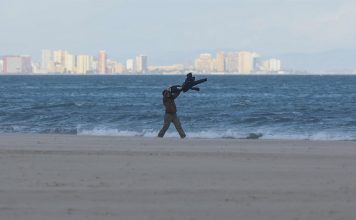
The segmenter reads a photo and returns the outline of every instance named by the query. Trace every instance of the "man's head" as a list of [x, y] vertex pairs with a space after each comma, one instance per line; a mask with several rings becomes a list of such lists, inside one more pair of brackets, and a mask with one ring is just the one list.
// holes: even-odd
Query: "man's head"
[[162, 93], [163, 96], [166, 97], [170, 97], [171, 96], [171, 92], [167, 89], [165, 89]]

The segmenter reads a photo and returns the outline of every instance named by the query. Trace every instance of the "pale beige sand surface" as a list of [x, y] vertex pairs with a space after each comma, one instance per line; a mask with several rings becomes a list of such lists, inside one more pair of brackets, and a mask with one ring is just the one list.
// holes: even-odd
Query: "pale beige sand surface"
[[120, 219], [126, 220], [157, 219], [201, 219], [282, 220], [303, 220], [356, 219], [356, 142], [272, 140], [240, 140], [174, 139], [78, 136], [44, 135], [21, 135], [9, 134], [0, 136], [0, 220], [11, 220]]

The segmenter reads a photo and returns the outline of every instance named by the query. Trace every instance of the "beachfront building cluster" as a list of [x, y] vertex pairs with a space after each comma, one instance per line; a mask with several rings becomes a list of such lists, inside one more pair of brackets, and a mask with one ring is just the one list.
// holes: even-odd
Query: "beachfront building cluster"
[[28, 73], [43, 74], [75, 74], [79, 75], [94, 74], [104, 75], [105, 74], [145, 74], [143, 73], [161, 74], [184, 73], [188, 71], [192, 71], [205, 74], [214, 73], [241, 74], [264, 73], [282, 73], [281, 60], [274, 58], [262, 58], [258, 53], [247, 51], [226, 52], [220, 51], [214, 56], [210, 53], [202, 53], [189, 64], [155, 65], [148, 65], [148, 57], [144, 55], [139, 55], [134, 58], [130, 58], [123, 62], [119, 62], [109, 57], [105, 50], [99, 51], [96, 56], [85, 54], [73, 54], [66, 50], [54, 50], [44, 49], [41, 53], [41, 61], [37, 63], [32, 62], [31, 56], [25, 55], [13, 55], [0, 57], [0, 72], [6, 74]]
[[32, 65], [31, 56], [25, 55], [13, 55], [11, 56], [5, 56], [0, 59], [0, 72], [7, 73], [18, 73], [20, 72], [25, 73], [29, 73], [33, 72]]
[[147, 72], [147, 56], [142, 55], [138, 55], [135, 59], [128, 59], [132, 61], [129, 66], [124, 65], [124, 64], [112, 59], [109, 59], [106, 51], [102, 50], [98, 52], [97, 56], [93, 56], [85, 54], [74, 55], [65, 50], [58, 50], [54, 51], [46, 50], [42, 50], [42, 55], [41, 64], [36, 72], [39, 73], [52, 73], [87, 74], [93, 73], [100, 74], [109, 74], [129, 72], [134, 73], [143, 73]]
[[248, 74], [253, 73], [268, 72], [277, 73], [281, 72], [281, 61], [275, 58], [269, 59], [261, 59], [260, 55], [254, 52], [244, 51], [239, 52], [227, 52], [229, 53], [222, 52], [218, 52], [214, 58], [211, 53], [203, 53], [198, 56], [194, 61], [194, 70], [198, 72], [207, 73], [215, 72], [218, 73], [233, 73]]

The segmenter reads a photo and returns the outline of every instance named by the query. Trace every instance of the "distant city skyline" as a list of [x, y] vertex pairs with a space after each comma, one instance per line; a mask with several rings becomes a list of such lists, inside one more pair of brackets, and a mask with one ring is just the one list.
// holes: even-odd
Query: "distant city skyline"
[[108, 74], [135, 73], [181, 73], [187, 71], [194, 71], [200, 73], [219, 73], [223, 74], [228, 73], [248, 74], [253, 73], [283, 73], [281, 64], [281, 60], [275, 58], [261, 57], [258, 53], [250, 51], [219, 51], [214, 55], [210, 53], [202, 53], [198, 55], [188, 64], [175, 63], [168, 65], [149, 65], [149, 59], [147, 55], [139, 54], [133, 58], [129, 58], [124, 61], [118, 61], [110, 57], [105, 50], [98, 51], [96, 55], [84, 54], [73, 54], [71, 51], [60, 49], [55, 50], [41, 49], [41, 60], [33, 60], [31, 56], [27, 55], [0, 55], [0, 73], [7, 74], [27, 73], [44, 74]]
[[[258, 70], [264, 72], [278, 72], [279, 69], [289, 73], [314, 73], [321, 74], [325, 73], [330, 74], [334, 73], [351, 74], [356, 74], [356, 50], [335, 50], [322, 53], [317, 53], [313, 54], [303, 53], [288, 54], [284, 56], [267, 56], [257, 51], [258, 57], [257, 61], [262, 68]], [[84, 54], [86, 53], [75, 54], [71, 51], [63, 49], [49, 50], [45, 49], [45, 53], [38, 51], [41, 57], [37, 59], [28, 54], [13, 54], [3, 51], [0, 54], [0, 73], [3, 68], [3, 61], [6, 57], [18, 57], [14, 59], [12, 58], [10, 60], [28, 60], [28, 56], [37, 71], [38, 69], [47, 65], [48, 59], [44, 59], [44, 54], [47, 54], [47, 57], [54, 57], [54, 61], [58, 61], [60, 57], [68, 55], [66, 65], [62, 68], [59, 64], [57, 72], [63, 72], [64, 69], [69, 72], [85, 73], [88, 72], [96, 72], [97, 67], [87, 67], [93, 64], [94, 58], [98, 56], [98, 51], [93, 54]], [[238, 58], [233, 56], [226, 56], [232, 53], [244, 52], [235, 50], [219, 50], [217, 51], [204, 51], [195, 54], [189, 57], [191, 59], [183, 63], [177, 60], [170, 63], [153, 63], [154, 57], [145, 54], [144, 62], [149, 72], [163, 72], [182, 71], [186, 69], [194, 70], [198, 69], [205, 73], [207, 68], [200, 69], [196, 64], [196, 60], [200, 55], [205, 54], [216, 55], [215, 59], [225, 59], [226, 63], [224, 67], [226, 72], [235, 72], [238, 67], [233, 65], [238, 62]], [[115, 55], [109, 54], [104, 50], [108, 59], [107, 64], [110, 73], [117, 72], [123, 72], [128, 70], [128, 72], [135, 72], [135, 63], [139, 54], [119, 60], [115, 59]], [[220, 65], [211, 71], [215, 72], [222, 72], [221, 60]], [[263, 62], [267, 60], [275, 64]], [[75, 68], [80, 68], [73, 71], [74, 65], [76, 65]], [[28, 64], [24, 69], [29, 69]], [[216, 62], [212, 58], [210, 62]], [[16, 64], [14, 68], [20, 68]], [[149, 62], [146, 61], [149, 56]], [[60, 55], [63, 51], [64, 55]], [[272, 61], [275, 59], [280, 61]], [[226, 54], [219, 54], [222, 52]]]
[[[37, 52], [44, 48], [52, 49], [63, 48], [77, 54], [93, 54], [104, 48], [115, 60], [122, 60], [128, 57], [133, 57], [137, 54], [145, 54], [151, 58], [151, 62], [155, 64], [168, 64], [174, 61], [181, 63], [189, 62], [196, 54], [215, 51], [258, 51], [265, 56], [277, 56], [301, 53], [320, 53], [336, 50], [356, 50], [356, 29], [352, 28], [356, 17], [356, 0], [341, 0], [337, 1], [327, 0], [244, 0], [240, 1], [228, 0], [199, 0], [191, 1], [185, 0], [175, 1], [158, 0], [146, 1], [114, 0], [97, 1], [77, 0], [50, 1], [46, 0], [18, 0], [0, 1], [0, 19], [2, 23], [2, 32], [0, 36], [0, 54], [29, 54], [36, 60], [41, 57]], [[340, 57], [335, 61], [340, 61], [344, 57]]]

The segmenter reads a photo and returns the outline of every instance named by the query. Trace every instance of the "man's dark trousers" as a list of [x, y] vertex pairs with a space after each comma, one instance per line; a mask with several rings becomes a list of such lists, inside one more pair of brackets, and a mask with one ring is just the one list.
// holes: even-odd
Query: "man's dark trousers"
[[164, 119], [164, 123], [163, 127], [160, 131], [158, 135], [158, 137], [163, 137], [165, 133], [168, 129], [170, 125], [170, 124], [172, 121], [179, 134], [181, 138], [185, 138], [186, 136], [186, 135], [182, 127], [178, 117], [176, 113], [165, 113]]

